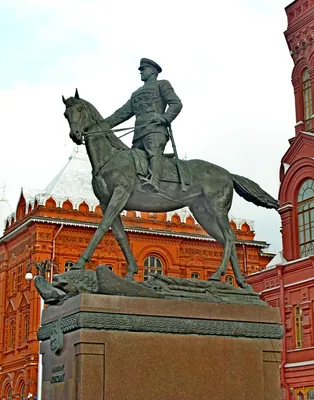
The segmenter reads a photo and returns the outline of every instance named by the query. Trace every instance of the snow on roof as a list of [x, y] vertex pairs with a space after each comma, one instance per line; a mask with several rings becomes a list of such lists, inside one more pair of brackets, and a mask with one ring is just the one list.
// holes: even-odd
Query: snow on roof
[[6, 217], [7, 219], [8, 215], [12, 214], [12, 209], [6, 197], [5, 192], [5, 186], [1, 188], [2, 190], [2, 192], [0, 196], [0, 237], [2, 236], [4, 231], [6, 222]]
[[284, 256], [282, 251], [279, 251], [273, 258], [266, 266], [266, 269], [274, 267], [278, 265], [280, 265], [287, 262], [287, 261]]
[[67, 199], [71, 200], [75, 209], [84, 201], [94, 210], [99, 203], [93, 192], [91, 181], [92, 181], [91, 165], [84, 146], [76, 146], [68, 162], [47, 186], [42, 194], [41, 203], [46, 201], [49, 197], [53, 197], [56, 201], [58, 207], [58, 202], [62, 204]]
[[5, 228], [6, 219], [8, 216], [8, 215], [12, 214], [12, 209], [9, 203], [6, 199], [0, 199], [0, 237], [2, 236]]

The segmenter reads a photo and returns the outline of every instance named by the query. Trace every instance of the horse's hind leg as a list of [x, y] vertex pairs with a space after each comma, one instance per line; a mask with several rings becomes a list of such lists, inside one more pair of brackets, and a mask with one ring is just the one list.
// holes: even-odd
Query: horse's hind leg
[[246, 282], [244, 277], [242, 274], [240, 269], [235, 245], [234, 245], [231, 253], [230, 260], [232, 266], [236, 281], [239, 287], [246, 289], [250, 291], [254, 291], [253, 290], [252, 286], [247, 283]]
[[[227, 247], [226, 235], [224, 235], [222, 230], [217, 221], [216, 217], [209, 212], [208, 207], [203, 204], [194, 204], [191, 208], [192, 213], [196, 219], [209, 235], [216, 239], [219, 243], [223, 245], [224, 249], [223, 258], [221, 263], [219, 267], [216, 271], [211, 277], [211, 279], [220, 280], [221, 276], [225, 274], [227, 267], [229, 259], [232, 253], [232, 244], [229, 243], [229, 246]], [[239, 268], [238, 263], [234, 266]]]
[[233, 191], [233, 186], [232, 181], [227, 179], [222, 182], [222, 187], [214, 193], [207, 189], [205, 185], [204, 190], [204, 204], [209, 214], [213, 216], [219, 228], [224, 240], [224, 249], [221, 264], [219, 268], [214, 275], [212, 279], [220, 279], [220, 276], [224, 275], [226, 271], [231, 254], [233, 246], [235, 243], [235, 235], [231, 228], [229, 221], [228, 214], [232, 203]]
[[212, 278], [215, 279], [215, 278], [220, 279], [220, 276], [224, 276], [230, 259], [233, 247], [235, 244], [235, 236], [230, 226], [229, 220], [227, 216], [216, 216], [215, 219], [218, 226], [224, 239], [224, 248], [222, 260], [220, 266]]
[[[205, 206], [198, 205], [194, 205], [191, 208], [192, 213], [196, 219], [209, 235], [211, 236], [224, 246], [225, 246], [225, 239], [220, 228], [215, 219], [208, 211]], [[230, 261], [234, 274], [237, 283], [239, 287], [251, 290], [251, 286], [246, 283], [240, 269], [237, 255], [236, 251], [235, 242], [231, 247]], [[210, 279], [220, 280], [221, 276], [225, 275], [227, 265], [223, 267], [221, 264], [217, 271], [212, 275]]]

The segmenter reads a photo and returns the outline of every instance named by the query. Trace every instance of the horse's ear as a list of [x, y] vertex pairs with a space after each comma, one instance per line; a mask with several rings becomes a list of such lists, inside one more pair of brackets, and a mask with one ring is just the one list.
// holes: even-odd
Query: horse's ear
[[66, 100], [64, 96], [62, 94], [62, 99], [64, 104], [66, 105]]
[[77, 88], [76, 89], [75, 94], [75, 98], [79, 99], [80, 98], [79, 95]]

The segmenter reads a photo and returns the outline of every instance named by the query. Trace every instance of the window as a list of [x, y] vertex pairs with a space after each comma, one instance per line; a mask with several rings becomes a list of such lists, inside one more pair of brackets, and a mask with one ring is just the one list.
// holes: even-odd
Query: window
[[295, 306], [294, 310], [295, 314], [295, 330], [296, 346], [297, 348], [301, 348], [302, 346], [303, 337], [302, 322], [302, 311], [299, 306]]
[[191, 274], [191, 278], [198, 279], [200, 278], [200, 274], [196, 272], [194, 272]]
[[22, 287], [23, 271], [23, 265], [19, 265], [18, 267], [17, 284], [17, 291], [20, 292], [21, 292]]
[[234, 278], [232, 278], [234, 277], [230, 275], [226, 275], [225, 282], [228, 284], [233, 285]]
[[314, 387], [312, 386], [308, 387], [296, 388], [295, 391], [296, 396], [294, 397], [298, 400], [314, 400]]
[[28, 340], [29, 328], [29, 315], [26, 315], [24, 320], [24, 324], [23, 341], [27, 342], [26, 341]]
[[16, 291], [16, 274], [17, 273], [13, 272], [12, 277], [12, 288], [14, 294]]
[[11, 320], [9, 325], [10, 329], [9, 334], [10, 334], [9, 345], [10, 347], [14, 345], [15, 335], [15, 324], [13, 320]]
[[297, 200], [298, 221], [299, 243], [300, 253], [300, 257], [304, 257], [314, 254], [314, 180], [308, 178], [301, 186], [298, 193]]
[[312, 105], [312, 97], [311, 84], [308, 70], [305, 70], [303, 74], [303, 93], [304, 113], [304, 117], [305, 129], [310, 131], [311, 127]]
[[151, 277], [147, 274], [152, 273], [156, 275], [162, 275], [163, 273], [163, 267], [162, 263], [159, 258], [158, 258], [154, 256], [148, 256], [144, 261], [144, 281], [148, 280]]
[[12, 400], [12, 389], [10, 386], [7, 392], [7, 400]]
[[114, 271], [114, 269], [112, 265], [105, 265], [107, 266], [109, 270]]
[[26, 399], [26, 387], [25, 383], [22, 383], [21, 390], [20, 388], [20, 393], [21, 399]]
[[64, 271], [66, 272], [70, 271], [72, 267], [74, 264], [74, 262], [72, 261], [67, 261], [65, 262]]

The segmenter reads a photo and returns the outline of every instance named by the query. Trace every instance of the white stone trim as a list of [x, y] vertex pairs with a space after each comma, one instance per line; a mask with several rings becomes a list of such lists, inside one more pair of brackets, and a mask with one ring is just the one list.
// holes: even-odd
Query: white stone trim
[[284, 368], [303, 367], [302, 366], [314, 365], [314, 360], [308, 360], [310, 361], [305, 361], [292, 363], [288, 363], [284, 365]]

